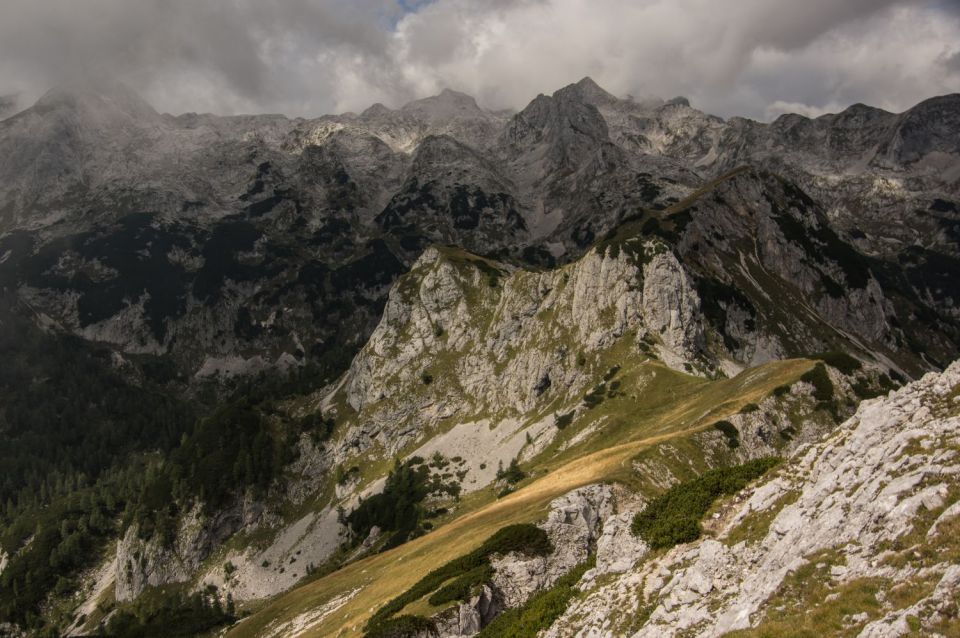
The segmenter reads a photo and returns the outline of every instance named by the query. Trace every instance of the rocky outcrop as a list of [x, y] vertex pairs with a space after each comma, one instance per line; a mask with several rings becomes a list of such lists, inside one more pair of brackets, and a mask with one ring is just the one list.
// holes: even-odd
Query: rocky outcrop
[[[889, 589], [904, 583], [928, 582], [909, 606], [899, 608], [887, 597], [850, 618], [847, 626], [859, 627], [861, 636], [901, 636], [918, 622], [932, 632], [939, 622], [956, 617], [955, 595], [958, 569], [955, 559], [955, 539], [946, 539], [937, 526], [955, 523], [960, 492], [960, 402], [960, 362], [940, 374], [931, 374], [887, 397], [865, 402], [854, 417], [821, 443], [801, 448], [776, 475], [732, 501], [727, 512], [717, 515], [724, 522], [716, 537], [674, 548], [661, 557], [642, 564], [575, 602], [549, 632], [550, 636], [619, 636], [618, 618], [642, 612], [646, 620], [635, 636], [693, 635], [706, 637], [762, 624], [774, 605], [791, 604], [782, 600], [784, 582], [792, 575], [807, 573], [834, 593], [847, 585], [873, 578]], [[809, 604], [828, 607], [840, 594], [836, 593]], [[796, 586], [814, 587], [814, 581]], [[767, 519], [766, 527], [756, 521]]]
[[554, 584], [558, 579], [575, 566], [585, 561], [595, 545], [601, 530], [601, 522], [610, 516], [614, 503], [612, 487], [604, 485], [594, 485], [575, 490], [553, 501], [545, 522], [540, 525], [547, 533], [555, 550], [548, 556], [529, 558], [519, 554], [511, 554], [491, 560], [495, 573], [492, 585], [507, 608], [519, 607], [533, 594]]
[[205, 516], [199, 503], [183, 517], [172, 543], [167, 544], [156, 534], [145, 540], [140, 537], [137, 524], [127, 528], [123, 536], [117, 543], [115, 584], [115, 597], [119, 602], [134, 599], [147, 587], [190, 581], [204, 560], [230, 536], [242, 527], [256, 522], [262, 512], [262, 505], [248, 500], [242, 504], [219, 512], [212, 517]]
[[689, 276], [672, 252], [661, 252], [654, 255], [648, 263], [644, 265], [643, 276], [642, 316], [646, 334], [651, 334], [660, 340], [659, 353], [666, 363], [676, 369], [682, 369], [702, 354], [704, 346], [704, 328], [701, 317], [699, 296], [694, 289]]
[[433, 618], [436, 624], [436, 631], [433, 635], [445, 638], [456, 638], [475, 635], [495, 617], [505, 609], [496, 592], [488, 585], [483, 585], [469, 600], [449, 609]]

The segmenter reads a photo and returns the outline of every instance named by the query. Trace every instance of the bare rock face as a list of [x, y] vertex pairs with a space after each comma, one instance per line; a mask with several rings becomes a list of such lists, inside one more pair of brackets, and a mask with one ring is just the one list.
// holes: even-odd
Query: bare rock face
[[[941, 374], [932, 373], [885, 398], [865, 402], [853, 417], [821, 443], [800, 448], [788, 465], [732, 503], [719, 536], [676, 547], [658, 559], [637, 565], [611, 583], [592, 589], [584, 600], [576, 601], [548, 632], [550, 636], [618, 636], [618, 617], [633, 614], [640, 605], [646, 606], [646, 622], [634, 636], [712, 636], [757, 625], [764, 619], [768, 603], [790, 574], [811, 564], [834, 589], [868, 577], [896, 584], [919, 578], [935, 584], [914, 603], [902, 609], [884, 601], [879, 616], [863, 613], [848, 622], [862, 629], [861, 636], [904, 636], [910, 617], [918, 618], [924, 627], [954, 613], [958, 566], [946, 558], [921, 559], [921, 551], [905, 552], [902, 560], [883, 560], [892, 556], [884, 547], [897, 547], [897, 541], [918, 528], [927, 530], [925, 543], [936, 545], [940, 526], [955, 519], [960, 510], [955, 504], [960, 474], [960, 406], [955, 399], [960, 385], [960, 361]], [[758, 539], [731, 541], [743, 525], [760, 516], [770, 516], [769, 526]], [[934, 512], [936, 521], [922, 523], [927, 512]]]
[[630, 529], [634, 514], [633, 512], [625, 512], [608, 517], [603, 523], [602, 533], [597, 540], [596, 549], [596, 567], [584, 575], [584, 581], [589, 581], [604, 574], [621, 573], [628, 571], [648, 553], [649, 549], [645, 542], [635, 536]]
[[497, 615], [502, 612], [504, 608], [497, 593], [488, 585], [483, 585], [476, 594], [472, 596], [470, 600], [437, 615], [432, 618], [436, 624], [436, 633], [430, 635], [442, 638], [457, 638], [475, 635]]
[[136, 597], [147, 587], [188, 581], [193, 577], [204, 559], [227, 538], [243, 526], [252, 524], [259, 517], [261, 509], [257, 503], [247, 502], [242, 505], [219, 512], [212, 518], [203, 517], [199, 504], [183, 519], [172, 543], [167, 546], [157, 534], [145, 541], [139, 537], [139, 531], [136, 525], [129, 527], [117, 544], [117, 549], [115, 598], [120, 601], [130, 600]]
[[704, 329], [700, 308], [700, 299], [688, 275], [673, 253], [661, 252], [652, 257], [651, 261], [644, 266], [642, 315], [645, 328], [648, 332], [658, 336], [662, 344], [658, 350], [665, 363], [676, 369], [681, 369], [702, 354], [704, 343]]

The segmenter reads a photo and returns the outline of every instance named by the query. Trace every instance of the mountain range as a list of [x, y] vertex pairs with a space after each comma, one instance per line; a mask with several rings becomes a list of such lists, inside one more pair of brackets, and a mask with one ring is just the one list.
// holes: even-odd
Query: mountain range
[[618, 99], [586, 77], [515, 112], [482, 109], [472, 97], [452, 90], [393, 109], [377, 103], [363, 112], [305, 118], [160, 114], [123, 86], [62, 87], [0, 122], [0, 348], [9, 364], [0, 376], [0, 462], [7, 470], [0, 486], [0, 635], [462, 636], [781, 635], [790, 627], [833, 636], [957, 632], [956, 455], [960, 306], [960, 94], [931, 98], [898, 115], [860, 104], [813, 119], [790, 113], [768, 123], [704, 114], [684, 99]]

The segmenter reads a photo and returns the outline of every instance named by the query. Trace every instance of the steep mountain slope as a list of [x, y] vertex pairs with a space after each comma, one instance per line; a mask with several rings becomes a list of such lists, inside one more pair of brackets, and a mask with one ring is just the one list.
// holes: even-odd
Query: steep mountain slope
[[[549, 265], [575, 260], [626, 218], [670, 206], [745, 163], [770, 170], [801, 187], [819, 206], [823, 224], [882, 261], [874, 269], [880, 287], [890, 299], [897, 288], [911, 303], [897, 320], [906, 325], [910, 314], [955, 330], [957, 292], [949, 271], [957, 266], [956, 155], [951, 132], [956, 129], [954, 97], [936, 98], [899, 116], [859, 107], [812, 121], [791, 115], [769, 125], [737, 119], [726, 122], [693, 110], [685, 100], [637, 102], [615, 98], [587, 78], [547, 96], [540, 95], [516, 115], [486, 111], [467, 96], [449, 91], [394, 110], [378, 105], [364, 112], [302, 121], [273, 116], [160, 115], [121, 86], [54, 90], [32, 107], [0, 123], [0, 281], [64, 329], [130, 353], [169, 354], [184, 375], [234, 374], [336, 361], [338, 371], [372, 331], [390, 285], [432, 243], [452, 244], [515, 264]], [[950, 360], [956, 348], [943, 342], [933, 347], [932, 365]], [[905, 346], [917, 354], [925, 343]]]
[[857, 414], [822, 442], [798, 451], [789, 464], [764, 481], [720, 506], [710, 522], [710, 538], [651, 557], [600, 586], [583, 588], [585, 593], [545, 635], [549, 636], [598, 635], [660, 636], [665, 635], [715, 636], [734, 630], [736, 636], [780, 635], [803, 632], [867, 636], [954, 635], [960, 626], [956, 595], [960, 584], [960, 549], [956, 530], [960, 520], [957, 444], [960, 440], [960, 365], [955, 364], [942, 374], [931, 374], [887, 397], [863, 403]]

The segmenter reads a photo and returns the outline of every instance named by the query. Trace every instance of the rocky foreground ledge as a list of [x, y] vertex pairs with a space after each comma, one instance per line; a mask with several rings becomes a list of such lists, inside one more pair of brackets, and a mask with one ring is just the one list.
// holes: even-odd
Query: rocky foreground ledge
[[[701, 540], [635, 561], [636, 546], [627, 564], [598, 561], [616, 576], [588, 572], [579, 585], [583, 592], [546, 634], [549, 638], [636, 636], [719, 636], [735, 630], [737, 635], [775, 635], [788, 629], [868, 637], [919, 635], [956, 635], [960, 628], [960, 372], [959, 361], [940, 374], [932, 373], [885, 397], [864, 402], [855, 415], [821, 443], [800, 449], [784, 467], [714, 511], [705, 525], [710, 534]], [[623, 515], [607, 518], [604, 535], [615, 537], [623, 526]]]

